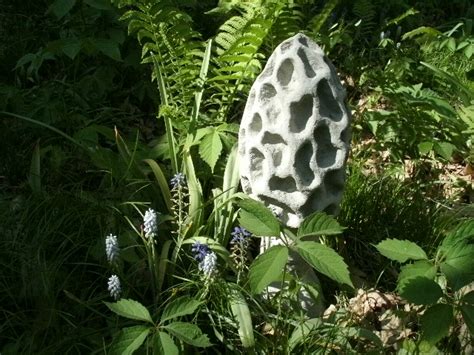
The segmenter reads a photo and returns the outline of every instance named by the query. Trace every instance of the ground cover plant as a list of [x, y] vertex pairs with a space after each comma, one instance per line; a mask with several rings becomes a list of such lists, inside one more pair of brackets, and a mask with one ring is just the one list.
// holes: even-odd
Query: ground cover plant
[[[129, 353], [185, 354], [192, 353], [324, 354], [337, 353], [457, 354], [472, 352], [474, 309], [474, 212], [472, 201], [474, 110], [472, 7], [469, 1], [321, 1], [286, 1], [57, 0], [12, 2], [1, 1], [0, 34], [1, 77], [0, 92], [0, 313], [0, 350], [1, 354], [102, 353]], [[340, 214], [331, 216], [315, 211], [297, 230], [285, 227], [264, 205], [250, 199], [240, 191], [236, 146], [238, 127], [249, 89], [275, 47], [283, 40], [301, 31], [316, 41], [334, 63], [347, 90], [352, 114], [352, 146]], [[291, 271], [293, 259], [302, 258], [314, 268], [321, 283], [313, 284]], [[282, 237], [282, 244], [259, 253], [260, 236]], [[317, 315], [310, 315], [300, 306], [303, 292], [318, 308]], [[266, 292], [273, 285], [279, 285], [277, 293]]]

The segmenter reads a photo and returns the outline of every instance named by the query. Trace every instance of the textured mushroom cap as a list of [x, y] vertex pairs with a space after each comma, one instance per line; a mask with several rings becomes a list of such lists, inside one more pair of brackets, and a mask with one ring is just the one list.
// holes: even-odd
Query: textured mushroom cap
[[318, 45], [305, 35], [297, 34], [279, 45], [270, 57], [263, 71], [255, 81], [250, 91], [241, 123], [239, 135], [239, 151], [241, 182], [244, 192], [268, 205], [284, 223], [291, 227], [298, 227], [304, 217], [318, 210], [333, 214], [337, 212], [342, 195], [345, 176], [345, 168], [350, 142], [350, 115], [345, 103], [345, 91], [341, 84], [334, 67]]

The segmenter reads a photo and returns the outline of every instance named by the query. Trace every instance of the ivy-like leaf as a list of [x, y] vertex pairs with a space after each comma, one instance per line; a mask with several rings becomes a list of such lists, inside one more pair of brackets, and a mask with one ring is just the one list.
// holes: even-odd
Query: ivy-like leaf
[[154, 339], [154, 352], [155, 352], [160, 355], [179, 355], [179, 350], [172, 338], [166, 333], [160, 331], [155, 334]]
[[280, 230], [279, 222], [269, 209], [265, 207], [262, 203], [251, 199], [244, 199], [239, 202], [240, 209], [239, 217], [239, 223], [256, 236], [279, 236]]
[[204, 136], [199, 146], [199, 153], [201, 157], [210, 167], [213, 172], [216, 163], [221, 153], [223, 148], [221, 139], [219, 133], [214, 128], [212, 131]]
[[139, 325], [122, 329], [117, 337], [114, 341], [110, 349], [109, 354], [114, 354], [127, 355], [131, 354], [141, 346], [150, 332], [150, 328], [148, 327]]
[[329, 235], [340, 234], [344, 229], [333, 217], [328, 215], [323, 212], [318, 211], [305, 218], [303, 222], [299, 228], [297, 234], [300, 238], [308, 236], [321, 235]]
[[136, 301], [129, 299], [122, 299], [117, 302], [113, 303], [105, 302], [106, 306], [115, 313], [126, 318], [148, 322], [153, 323], [152, 319], [148, 310], [140, 303]]
[[208, 339], [207, 335], [203, 334], [201, 330], [197, 325], [189, 323], [183, 322], [174, 322], [162, 327], [173, 335], [188, 344], [198, 347], [208, 347], [212, 345]]
[[408, 260], [413, 260], [428, 259], [426, 253], [416, 244], [412, 242], [405, 240], [390, 239], [386, 239], [375, 246], [380, 253], [384, 256], [392, 260], [398, 261], [402, 263], [406, 262]]
[[249, 279], [251, 291], [255, 294], [259, 294], [261, 292], [272, 282], [278, 279], [284, 269], [284, 267], [288, 260], [288, 248], [281, 245], [277, 245], [270, 248], [256, 258], [250, 267], [249, 275]]
[[101, 38], [95, 38], [92, 40], [96, 49], [105, 55], [117, 61], [121, 61], [122, 60], [120, 50], [117, 42], [113, 40], [109, 39]]
[[318, 271], [323, 274], [340, 283], [346, 284], [353, 287], [347, 265], [339, 254], [331, 248], [319, 243], [311, 241], [301, 241], [296, 244], [296, 248], [300, 255], [312, 266]]
[[435, 304], [426, 310], [421, 318], [422, 334], [422, 338], [428, 342], [433, 345], [435, 344], [444, 337], [448, 335], [450, 326], [451, 326], [454, 318], [452, 306], [447, 304]]
[[161, 322], [171, 319], [190, 314], [194, 313], [196, 310], [202, 303], [194, 299], [187, 296], [183, 296], [167, 304], [165, 308], [161, 317]]
[[424, 277], [415, 277], [407, 280], [404, 284], [400, 291], [400, 295], [408, 301], [417, 305], [428, 305], [436, 303], [443, 295], [443, 292], [440, 286], [434, 281], [428, 278]]

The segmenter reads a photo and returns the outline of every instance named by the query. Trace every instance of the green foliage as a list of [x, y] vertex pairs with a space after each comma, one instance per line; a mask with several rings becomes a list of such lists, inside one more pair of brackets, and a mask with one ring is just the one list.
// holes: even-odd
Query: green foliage
[[307, 262], [318, 271], [332, 279], [342, 284], [353, 286], [349, 274], [348, 268], [342, 257], [339, 255], [332, 249], [322, 244], [309, 241], [299, 241], [296, 245], [296, 249]]
[[344, 228], [333, 218], [327, 215], [323, 212], [316, 212], [306, 218], [298, 229], [297, 234], [299, 238], [317, 235], [330, 235], [339, 234], [343, 232]]
[[250, 267], [249, 276], [250, 287], [253, 293], [257, 294], [262, 292], [270, 283], [277, 280], [283, 272], [288, 259], [289, 252], [287, 247], [278, 245], [273, 246], [257, 257]]
[[273, 214], [260, 202], [250, 199], [244, 199], [238, 202], [241, 209], [239, 215], [239, 223], [248, 230], [257, 236], [279, 236], [280, 230], [279, 222]]
[[414, 243], [409, 241], [405, 241], [390, 239], [380, 242], [376, 247], [381, 254], [390, 259], [398, 261], [402, 263], [406, 262], [408, 260], [414, 260], [427, 259], [426, 253], [419, 246]]

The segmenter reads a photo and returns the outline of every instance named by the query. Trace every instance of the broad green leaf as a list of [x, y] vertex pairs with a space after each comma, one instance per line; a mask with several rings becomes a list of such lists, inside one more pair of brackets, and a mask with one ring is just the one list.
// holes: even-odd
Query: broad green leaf
[[212, 345], [208, 339], [207, 335], [203, 334], [201, 330], [197, 325], [189, 323], [183, 322], [174, 322], [162, 327], [170, 333], [186, 343], [198, 347], [208, 347]]
[[428, 278], [419, 276], [420, 277], [416, 277], [408, 279], [400, 290], [400, 295], [411, 303], [418, 305], [428, 305], [436, 303], [443, 295], [443, 292], [440, 286], [434, 281]]
[[250, 266], [249, 275], [249, 279], [251, 291], [255, 294], [259, 294], [261, 292], [272, 282], [277, 280], [283, 271], [284, 267], [288, 260], [288, 248], [281, 245], [277, 245], [271, 247], [262, 254], [259, 255]]
[[154, 352], [152, 353], [156, 353], [160, 355], [179, 355], [179, 350], [172, 338], [166, 333], [160, 331], [155, 334], [154, 339]]
[[265, 207], [262, 203], [251, 199], [243, 199], [238, 203], [241, 209], [239, 215], [239, 221], [241, 225], [256, 236], [279, 236], [280, 230], [279, 222], [269, 209]]
[[303, 222], [299, 228], [297, 234], [300, 238], [308, 236], [323, 235], [329, 235], [340, 234], [344, 229], [333, 217], [328, 215], [323, 212], [318, 211], [305, 218]]
[[121, 61], [121, 55], [119, 47], [117, 42], [113, 40], [109, 39], [99, 38], [93, 38], [93, 43], [96, 49], [105, 55], [117, 61]]
[[318, 318], [312, 318], [314, 319], [309, 319], [300, 324], [297, 325], [293, 331], [289, 340], [288, 346], [291, 353], [297, 345], [303, 343], [309, 339], [308, 337], [314, 330], [323, 325], [322, 321]]
[[300, 255], [312, 266], [319, 272], [340, 283], [346, 284], [353, 287], [347, 265], [339, 254], [332, 249], [320, 243], [309, 241], [301, 241], [296, 243], [296, 248]]
[[115, 313], [123, 317], [136, 320], [144, 321], [148, 322], [153, 323], [152, 319], [149, 312], [146, 307], [145, 307], [140, 303], [136, 301], [129, 299], [122, 299], [117, 302], [113, 303], [105, 302], [106, 306]]
[[474, 291], [471, 291], [462, 297], [461, 311], [464, 321], [466, 324], [472, 336], [473, 334], [474, 336]]
[[163, 322], [167, 320], [194, 313], [196, 309], [203, 303], [187, 296], [183, 296], [174, 300], [167, 304], [165, 308], [161, 317], [160, 321]]
[[445, 260], [441, 264], [441, 270], [445, 275], [452, 287], [456, 290], [474, 281], [474, 245], [469, 245], [465, 243], [457, 243], [457, 244], [449, 248], [444, 255], [445, 255]]
[[416, 277], [424, 277], [433, 280], [436, 275], [436, 266], [431, 262], [427, 260], [420, 260], [413, 263], [405, 265], [401, 267], [401, 271], [398, 278], [398, 283], [397, 288], [400, 290], [405, 284], [409, 280]]
[[248, 305], [245, 299], [240, 291], [235, 288], [231, 289], [231, 294], [229, 298], [232, 313], [237, 321], [238, 325], [238, 331], [241, 342], [244, 348], [251, 348], [255, 346], [255, 341], [253, 332], [253, 328], [252, 319]]
[[418, 150], [420, 155], [425, 155], [429, 153], [433, 148], [433, 142], [427, 141], [425, 141], [418, 144]]
[[386, 239], [375, 246], [380, 253], [384, 256], [392, 260], [398, 261], [402, 263], [408, 260], [413, 260], [428, 259], [426, 253], [416, 244], [412, 242], [405, 240], [390, 239]]
[[51, 5], [51, 9], [55, 16], [59, 19], [66, 15], [74, 6], [76, 2], [76, 0], [55, 0], [53, 4]]
[[434, 151], [445, 159], [447, 160], [451, 159], [453, 153], [456, 147], [452, 144], [447, 142], [436, 142], [433, 147]]
[[123, 328], [120, 332], [118, 336], [113, 342], [109, 352], [109, 354], [114, 354], [127, 355], [131, 354], [141, 346], [150, 332], [150, 328], [145, 326], [132, 326], [134, 327]]
[[442, 252], [445, 253], [453, 246], [457, 245], [459, 243], [464, 243], [471, 244], [472, 241], [474, 241], [474, 219], [469, 219], [459, 224], [452, 230], [448, 233], [446, 237], [441, 244], [440, 251], [444, 251]]
[[454, 318], [452, 306], [447, 304], [436, 304], [428, 308], [424, 313], [421, 318], [422, 338], [434, 346], [439, 340], [448, 335], [450, 326], [451, 326]]
[[62, 45], [61, 49], [63, 53], [73, 60], [77, 55], [79, 52], [81, 48], [81, 42], [79, 39], [73, 38], [67, 38], [69, 39], [65, 39]]
[[199, 146], [199, 153], [201, 157], [210, 167], [213, 172], [216, 163], [221, 153], [223, 148], [220, 136], [218, 132], [214, 129], [209, 134], [205, 135], [201, 142]]

